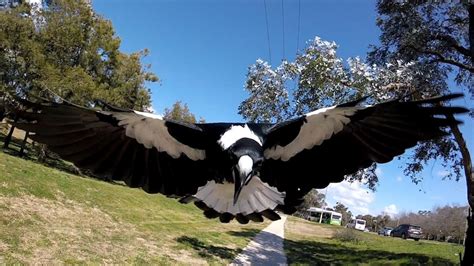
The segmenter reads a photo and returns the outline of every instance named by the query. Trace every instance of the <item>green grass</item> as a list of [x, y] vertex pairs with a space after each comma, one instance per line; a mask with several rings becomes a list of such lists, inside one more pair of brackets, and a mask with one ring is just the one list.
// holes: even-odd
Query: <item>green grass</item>
[[[354, 232], [358, 241], [341, 241], [334, 237], [336, 230], [345, 230], [339, 226], [325, 225], [321, 225], [306, 221], [293, 217], [289, 217], [286, 227], [284, 245], [289, 264], [307, 264], [311, 265], [330, 264], [352, 265], [354, 264], [413, 265], [421, 264], [436, 265], [447, 265], [458, 264], [459, 260], [459, 253], [464, 249], [460, 245], [427, 241], [422, 241], [404, 240], [400, 238], [395, 238], [380, 236], [375, 234], [356, 231]], [[319, 231], [328, 232], [333, 232], [332, 237], [321, 237], [317, 235]], [[301, 232], [302, 224], [305, 228], [305, 232]]]
[[221, 264], [230, 262], [265, 224], [251, 224], [242, 226], [236, 223], [222, 224], [215, 220], [207, 220], [193, 204], [184, 205], [160, 195], [149, 195], [140, 190], [76, 176], [0, 152], [0, 264], [25, 263], [91, 263], [95, 264], [110, 263], [163, 264], [193, 264], [200, 263]]
[[[69, 174], [74, 170], [69, 163], [48, 159], [44, 165], [35, 162], [36, 154], [32, 151], [23, 159], [8, 154], [17, 155], [19, 142], [15, 140], [10, 149], [0, 153], [0, 264], [84, 264], [164, 264], [168, 265], [183, 264], [228, 264], [267, 223], [243, 225], [234, 223], [224, 224], [204, 218], [200, 211], [192, 205], [184, 205], [160, 195], [150, 195], [138, 190]], [[335, 232], [342, 227], [327, 225], [320, 225], [290, 216], [286, 223], [284, 246], [290, 264], [322, 265], [331, 264], [388, 264], [392, 265], [421, 264], [450, 265], [458, 263], [458, 255], [463, 246], [436, 242], [405, 240], [380, 236], [356, 231], [347, 238], [355, 241], [341, 241]]]

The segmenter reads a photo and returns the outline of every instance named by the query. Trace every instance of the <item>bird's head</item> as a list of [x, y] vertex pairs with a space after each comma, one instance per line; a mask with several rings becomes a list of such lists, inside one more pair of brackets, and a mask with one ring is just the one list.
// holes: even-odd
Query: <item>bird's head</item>
[[242, 138], [235, 142], [228, 150], [234, 164], [232, 172], [235, 186], [234, 195], [234, 205], [237, 201], [240, 193], [243, 187], [249, 183], [253, 176], [258, 175], [263, 161], [263, 150], [261, 144], [254, 140], [249, 138]]

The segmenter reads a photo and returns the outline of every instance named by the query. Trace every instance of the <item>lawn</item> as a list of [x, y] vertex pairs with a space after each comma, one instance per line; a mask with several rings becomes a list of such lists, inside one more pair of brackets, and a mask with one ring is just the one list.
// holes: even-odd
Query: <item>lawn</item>
[[[437, 265], [447, 265], [458, 264], [459, 260], [459, 253], [463, 250], [462, 246], [456, 244], [427, 241], [422, 241], [404, 240], [400, 238], [394, 238], [381, 236], [371, 233], [366, 233], [331, 225], [321, 225], [294, 217], [289, 217], [285, 229], [285, 236], [284, 245], [289, 264], [308, 264], [312, 265], [319, 264], [337, 264], [348, 265], [355, 264], [412, 265], [422, 264]], [[348, 238], [353, 240], [342, 240]], [[350, 230], [348, 233], [344, 230]]]
[[[150, 195], [136, 189], [77, 176], [47, 166], [52, 166], [70, 172], [74, 172], [70, 164], [61, 161], [49, 160], [44, 166], [31, 159], [35, 157], [31, 153], [25, 160], [0, 151], [0, 264], [56, 264], [71, 263], [104, 264], [228, 264], [267, 223], [242, 225], [236, 223], [224, 224], [204, 218], [200, 211], [192, 205], [184, 205], [160, 195]], [[407, 240], [379, 236], [356, 231], [337, 233], [342, 227], [317, 224], [289, 216], [285, 228], [284, 245], [289, 264], [304, 264], [308, 265], [323, 264], [428, 264], [443, 265], [456, 264], [463, 246], [445, 243]], [[8, 152], [15, 155], [18, 148], [17, 141]]]
[[258, 224], [240, 225], [236, 223], [222, 224], [215, 220], [207, 220], [193, 204], [185, 205], [160, 195], [149, 195], [140, 190], [72, 175], [55, 169], [49, 168], [32, 161], [22, 159], [0, 152], [0, 264], [37, 264], [88, 263], [127, 264], [131, 263], [160, 264], [225, 264], [230, 262], [266, 224]]

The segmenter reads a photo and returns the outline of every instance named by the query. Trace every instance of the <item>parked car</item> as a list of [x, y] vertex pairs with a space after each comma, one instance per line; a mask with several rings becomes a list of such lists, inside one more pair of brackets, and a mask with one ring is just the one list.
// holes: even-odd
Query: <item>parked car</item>
[[402, 224], [390, 231], [390, 236], [395, 237], [400, 237], [404, 239], [412, 238], [416, 241], [418, 241], [422, 236], [422, 230], [420, 226], [413, 225], [407, 224]]
[[385, 228], [381, 228], [378, 232], [379, 235], [388, 236], [390, 236], [390, 234], [393, 229], [392, 227], [383, 227]]

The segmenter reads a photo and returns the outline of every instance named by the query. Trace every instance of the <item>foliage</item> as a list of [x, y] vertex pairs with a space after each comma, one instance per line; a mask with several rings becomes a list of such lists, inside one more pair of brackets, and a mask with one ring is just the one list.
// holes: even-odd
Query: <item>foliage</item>
[[[196, 119], [194, 114], [190, 111], [188, 105], [185, 103], [180, 102], [182, 101], [176, 101], [171, 108], [165, 108], [163, 117], [169, 119], [177, 121], [181, 121], [189, 123], [196, 123]], [[203, 123], [206, 121], [202, 118], [200, 118], [199, 123]]]
[[[469, 29], [468, 4], [461, 1], [456, 3], [446, 2], [437, 3], [426, 1], [394, 1], [378, 0], [377, 5], [378, 15], [377, 24], [381, 28], [380, 45], [372, 47], [368, 55], [368, 62], [382, 64], [396, 59], [413, 62], [417, 65], [419, 75], [415, 75], [412, 83], [415, 88], [434, 94], [444, 93], [448, 91], [448, 80], [451, 74], [459, 86], [467, 88], [474, 97], [474, 69], [469, 48]], [[456, 140], [452, 137], [440, 139], [433, 142], [426, 142], [416, 147], [404, 172], [416, 183], [421, 180], [416, 176], [423, 170], [425, 164], [430, 160], [441, 160], [443, 166], [452, 170], [446, 178], [454, 178], [458, 181], [461, 176], [463, 162], [460, 155], [461, 135]]]
[[438, 93], [447, 90], [447, 76], [452, 73], [458, 85], [464, 86], [474, 93], [474, 67], [472, 63], [472, 56], [469, 50], [469, 25], [468, 2], [464, 1], [453, 2], [409, 1], [401, 1], [379, 0], [377, 4], [378, 17], [377, 24], [381, 28], [380, 46], [373, 46], [369, 55], [370, 63], [380, 63], [397, 59], [416, 62], [420, 68], [421, 72], [430, 78], [417, 84], [417, 88], [437, 91]]
[[305, 195], [303, 199], [303, 203], [298, 206], [296, 215], [301, 217], [305, 217], [307, 214], [307, 210], [311, 207], [316, 207], [321, 208], [326, 206], [327, 205], [325, 201], [325, 194], [319, 192], [315, 189], [312, 189], [310, 192]]
[[[367, 95], [371, 96], [366, 102], [371, 103], [379, 102], [412, 93], [412, 88], [416, 87], [422, 76], [416, 63], [399, 60], [393, 60], [380, 65], [369, 64], [358, 57], [350, 58], [345, 61], [337, 56], [337, 44], [317, 37], [312, 40], [301, 54], [292, 62], [285, 61], [274, 70], [265, 62], [259, 59], [254, 65], [250, 66], [245, 87], [250, 95], [239, 107], [239, 113], [245, 118], [251, 121], [264, 122], [276, 122], [320, 108], [353, 100]], [[373, 190], [379, 180], [375, 172], [376, 168], [375, 164], [368, 168], [360, 170], [346, 179], [353, 181], [357, 180], [366, 182]], [[445, 156], [446, 165], [457, 156], [457, 150], [448, 137], [438, 141], [446, 144], [442, 154], [438, 153], [437, 156]], [[415, 94], [416, 98], [430, 96], [432, 92], [426, 93], [420, 92]]]
[[348, 207], [339, 202], [337, 202], [333, 209], [335, 209], [333, 210], [342, 214], [342, 221], [341, 225], [344, 226], [350, 222], [352, 217], [352, 214]]
[[156, 76], [149, 71], [150, 65], [142, 65], [141, 59], [148, 54], [147, 50], [130, 54], [119, 52], [120, 40], [115, 34], [111, 22], [94, 13], [89, 5], [80, 0], [55, 0], [49, 2], [43, 9], [31, 8], [27, 3], [16, 8], [4, 11], [0, 17], [0, 77], [1, 89], [21, 95], [39, 95], [45, 97], [50, 96], [44, 91], [51, 91], [65, 99], [81, 105], [92, 106], [95, 99], [99, 98], [112, 103], [117, 106], [143, 110], [150, 105], [150, 91], [145, 86], [146, 82], [154, 82], [158, 80]]
[[417, 213], [403, 213], [398, 217], [397, 222], [398, 224], [407, 223], [421, 226], [424, 233], [427, 239], [446, 241], [462, 242], [463, 241], [466, 228], [466, 224], [467, 206], [448, 206], [437, 207], [430, 211], [420, 211]]
[[334, 234], [334, 238], [340, 241], [348, 242], [352, 242], [356, 244], [358, 244], [361, 240], [359, 236], [355, 231], [355, 229], [348, 228], [344, 228], [339, 230]]

